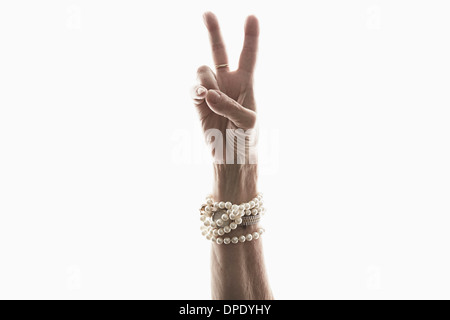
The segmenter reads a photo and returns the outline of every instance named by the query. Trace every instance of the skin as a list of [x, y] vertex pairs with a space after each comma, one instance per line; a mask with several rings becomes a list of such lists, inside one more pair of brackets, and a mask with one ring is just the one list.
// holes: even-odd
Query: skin
[[[226, 129], [253, 129], [256, 125], [256, 106], [253, 87], [253, 75], [255, 67], [258, 48], [259, 26], [257, 18], [253, 16], [248, 16], [245, 23], [245, 38], [237, 70], [230, 71], [228, 67], [217, 68], [215, 72], [207, 66], [200, 66], [197, 73], [199, 84], [193, 87], [192, 94], [194, 104], [198, 112], [201, 124], [206, 136], [206, 132], [210, 129], [219, 129], [226, 138]], [[261, 238], [256, 241], [225, 245], [212, 244], [211, 264], [212, 274], [212, 299], [273, 299], [267, 277], [263, 254], [263, 243]], [[217, 201], [228, 201], [239, 204], [250, 200], [257, 195], [257, 164], [247, 161], [243, 164], [214, 162], [214, 173], [213, 198]], [[212, 12], [206, 12], [203, 17], [208, 31], [215, 65], [228, 64], [228, 58], [217, 18]], [[257, 230], [260, 226], [254, 225], [233, 230], [229, 236], [251, 233]]]

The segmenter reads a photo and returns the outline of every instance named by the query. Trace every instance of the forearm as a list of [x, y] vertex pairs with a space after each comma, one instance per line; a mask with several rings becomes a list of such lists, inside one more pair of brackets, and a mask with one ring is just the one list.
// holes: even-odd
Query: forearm
[[214, 176], [213, 195], [214, 199], [219, 199], [216, 201], [229, 201], [233, 203], [243, 203], [248, 201], [256, 196], [258, 191], [257, 192], [258, 169], [256, 164], [214, 164]]
[[[224, 245], [212, 244], [211, 264], [212, 272], [212, 295], [213, 299], [272, 299], [272, 294], [269, 286], [265, 268], [262, 243], [261, 238], [256, 241], [252, 241], [230, 245]], [[213, 192], [213, 198], [219, 201], [229, 201], [233, 203], [242, 203], [247, 202], [257, 195], [257, 165], [245, 164], [247, 165], [214, 165], [215, 180]], [[257, 225], [239, 227], [230, 233], [230, 237], [256, 232], [260, 227]]]

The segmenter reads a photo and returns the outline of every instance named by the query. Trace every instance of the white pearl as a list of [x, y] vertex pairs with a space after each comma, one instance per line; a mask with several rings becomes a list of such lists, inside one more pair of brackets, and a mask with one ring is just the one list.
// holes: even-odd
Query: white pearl
[[237, 242], [239, 241], [238, 236], [237, 238], [236, 236], [232, 238], [231, 241], [233, 244], [239, 243]]
[[223, 225], [223, 220], [219, 218], [216, 222], [216, 225], [220, 227], [221, 226]]
[[233, 230], [237, 228], [237, 224], [233, 222], [234, 223], [230, 223], [229, 227]]
[[223, 239], [221, 238], [217, 238], [216, 241], [216, 243], [220, 245], [221, 244], [223, 243]]
[[245, 215], [247, 215], [247, 216], [251, 215], [251, 210], [245, 210]]
[[204, 222], [206, 220], [206, 216], [205, 215], [201, 215], [200, 217], [200, 221]]
[[223, 236], [224, 234], [224, 230], [225, 229], [221, 228], [219, 229], [218, 230], [218, 235]]
[[224, 221], [228, 221], [229, 217], [227, 214], [223, 214], [221, 217], [222, 220]]
[[252, 234], [247, 234], [246, 239], [246, 241], [252, 241], [253, 237]]
[[245, 209], [244, 205], [241, 204], [238, 208], [239, 211], [244, 211]]
[[239, 242], [243, 243], [244, 242], [246, 241], [246, 237], [243, 235], [239, 237]]
[[212, 236], [210, 233], [206, 235], [206, 238], [207, 240], [211, 240]]
[[244, 205], [244, 209], [246, 210], [250, 209], [250, 204], [249, 203], [245, 203]]
[[261, 236], [264, 232], [264, 229], [260, 228], [259, 230], [258, 228], [258, 232]]
[[230, 219], [233, 220], [237, 217], [236, 216], [234, 213], [231, 213], [229, 216]]
[[207, 236], [205, 235], [209, 232], [207, 230], [203, 230], [202, 232], [202, 236]]
[[259, 237], [259, 233], [258, 232], [254, 232], [253, 234], [253, 238], [256, 239], [260, 238]]
[[264, 201], [262, 200], [260, 200], [259, 204], [261, 207], [264, 203]]
[[224, 209], [225, 207], [225, 203], [222, 201], [218, 203], [220, 204], [218, 205], [220, 209]]
[[262, 208], [259, 208], [257, 209], [259, 214], [260, 213], [262, 212]]
[[238, 210], [238, 206], [234, 204], [234, 206], [233, 204], [231, 208], [233, 211], [237, 211]]
[[219, 202], [214, 202], [214, 208], [218, 209], [219, 207]]
[[237, 225], [240, 225], [242, 222], [242, 218], [239, 218], [235, 220]]
[[211, 225], [211, 224], [210, 220], [206, 220], [205, 222], [204, 220], [204, 226], [206, 226], [207, 227]]
[[216, 221], [215, 223], [214, 221], [210, 223], [210, 226], [214, 228], [216, 227]]
[[231, 241], [232, 240], [228, 237], [227, 237], [223, 239], [224, 244], [229, 244]]
[[227, 233], [231, 232], [231, 230], [230, 226], [226, 226], [223, 228], [225, 233]]
[[229, 209], [225, 212], [229, 215], [233, 212], [231, 209]]
[[206, 202], [207, 205], [210, 206], [214, 204], [214, 201], [210, 198], [208, 198]]
[[249, 204], [251, 209], [255, 207], [255, 202], [254, 201], [250, 201]]
[[217, 238], [213, 236], [212, 235], [211, 240], [212, 242], [216, 242]]
[[256, 209], [252, 209], [251, 211], [252, 215], [257, 215], [258, 214], [258, 210]]
[[212, 207], [208, 205], [208, 206], [205, 207], [205, 212], [211, 212], [212, 211]]
[[213, 231], [213, 235], [217, 237], [219, 234], [218, 235], [218, 230], [216, 229], [214, 230]]
[[232, 203], [230, 202], [226, 202], [225, 204], [225, 208], [228, 209], [230, 209], [232, 207]]

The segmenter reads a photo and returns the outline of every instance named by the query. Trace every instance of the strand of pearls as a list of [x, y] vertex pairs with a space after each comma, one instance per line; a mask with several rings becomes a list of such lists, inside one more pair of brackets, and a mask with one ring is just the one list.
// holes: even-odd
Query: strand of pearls
[[200, 219], [202, 223], [201, 230], [206, 239], [218, 244], [232, 244], [243, 243], [247, 241], [257, 240], [266, 231], [261, 228], [258, 231], [244, 235], [231, 237], [221, 237], [227, 234], [241, 226], [245, 226], [255, 224], [259, 222], [260, 218], [265, 212], [264, 203], [260, 192], [256, 197], [248, 202], [237, 205], [230, 202], [215, 202], [211, 196], [207, 197], [206, 203], [201, 206], [200, 211]]
[[240, 236], [228, 237], [223, 237], [225, 238], [212, 236], [210, 237], [206, 236], [207, 239], [211, 241], [220, 245], [221, 244], [234, 244], [248, 242], [250, 241], [259, 239], [261, 235], [265, 232], [265, 229], [261, 228], [256, 231], [252, 233], [245, 234]]

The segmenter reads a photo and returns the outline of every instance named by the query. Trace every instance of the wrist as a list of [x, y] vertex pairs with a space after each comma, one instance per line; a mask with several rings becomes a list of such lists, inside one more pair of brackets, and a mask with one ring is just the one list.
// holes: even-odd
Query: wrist
[[233, 203], [241, 203], [246, 202], [253, 198], [257, 195], [257, 183], [258, 177], [256, 164], [214, 164], [213, 198], [217, 201], [229, 201]]

